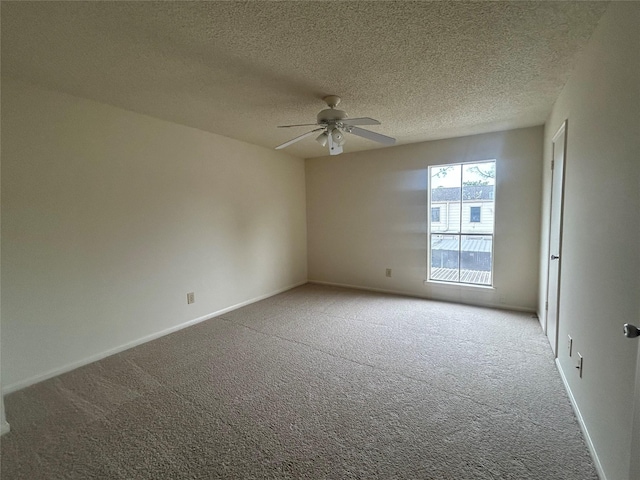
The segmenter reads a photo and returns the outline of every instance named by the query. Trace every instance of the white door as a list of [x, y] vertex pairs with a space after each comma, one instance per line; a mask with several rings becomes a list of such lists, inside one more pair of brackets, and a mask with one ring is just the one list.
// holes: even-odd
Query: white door
[[552, 139], [552, 181], [550, 223], [548, 271], [548, 283], [546, 309], [546, 326], [545, 330], [552, 348], [553, 353], [557, 356], [558, 332], [558, 319], [560, 286], [561, 244], [563, 200], [563, 184], [566, 141], [566, 120]]

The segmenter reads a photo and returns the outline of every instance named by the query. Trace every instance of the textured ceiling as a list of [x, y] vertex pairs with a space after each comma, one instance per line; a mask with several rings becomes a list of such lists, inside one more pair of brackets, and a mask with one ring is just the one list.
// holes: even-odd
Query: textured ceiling
[[[565, 81], [577, 54], [586, 43], [607, 6], [605, 2], [384, 2], [380, 1], [318, 2], [16, 2], [2, 1], [2, 74], [23, 79], [36, 84], [271, 148], [309, 129], [276, 129], [277, 124], [314, 123], [317, 112], [326, 107], [320, 99], [327, 94], [337, 94], [350, 117], [370, 116], [383, 122], [381, 126], [365, 127], [397, 138], [399, 144], [543, 124]], [[326, 156], [327, 150], [308, 138], [285, 150], [300, 157]], [[349, 135], [344, 152], [379, 148], [379, 144]]]

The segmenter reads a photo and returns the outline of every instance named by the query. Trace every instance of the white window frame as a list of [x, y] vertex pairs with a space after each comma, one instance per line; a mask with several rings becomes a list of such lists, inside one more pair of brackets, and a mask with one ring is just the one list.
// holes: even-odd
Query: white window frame
[[[459, 272], [457, 281], [451, 280], [431, 279], [432, 247], [432, 235], [443, 234], [440, 232], [432, 233], [432, 223], [442, 223], [440, 222], [432, 222], [431, 217], [432, 200], [431, 198], [432, 184], [432, 169], [436, 168], [454, 166], [460, 166], [460, 185], [462, 189], [463, 169], [464, 165], [470, 165], [493, 162], [497, 172], [497, 163], [496, 159], [474, 160], [473, 161], [430, 165], [427, 170], [427, 177], [428, 181], [427, 190], [427, 221], [427, 268], [426, 283], [430, 283], [444, 285], [452, 285], [476, 288], [485, 288], [494, 289], [495, 273], [494, 269], [495, 261], [495, 230], [496, 208], [496, 195], [497, 185], [494, 178], [493, 205], [492, 234], [482, 233], [464, 232], [462, 227], [463, 215], [463, 201], [462, 194], [460, 200], [459, 231], [456, 233], [447, 233], [447, 235], [455, 235], [459, 237], [458, 258], [458, 270]], [[462, 236], [491, 236], [491, 280], [490, 284], [480, 283], [464, 282], [460, 280], [461, 263], [461, 242]]]

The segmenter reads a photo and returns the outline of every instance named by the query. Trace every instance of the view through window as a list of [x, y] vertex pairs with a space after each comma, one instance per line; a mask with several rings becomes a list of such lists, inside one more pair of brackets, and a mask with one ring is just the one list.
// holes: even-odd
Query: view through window
[[430, 247], [429, 272], [429, 280], [491, 286], [492, 282], [495, 193], [496, 165], [494, 160], [471, 163], [442, 165], [429, 167], [429, 209], [431, 213], [429, 221], [429, 243]]

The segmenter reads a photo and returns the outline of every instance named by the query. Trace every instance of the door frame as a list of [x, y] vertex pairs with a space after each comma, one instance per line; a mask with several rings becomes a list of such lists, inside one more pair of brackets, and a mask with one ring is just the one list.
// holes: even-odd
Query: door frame
[[631, 473], [640, 471], [640, 345], [638, 346], [636, 369], [634, 403], [633, 410], [634, 410], [633, 417], [631, 447], [630, 471], [629, 478], [631, 478]]
[[549, 301], [551, 270], [551, 245], [553, 222], [553, 210], [554, 202], [558, 201], [553, 195], [554, 180], [558, 170], [555, 164], [556, 144], [559, 138], [563, 135], [562, 160], [561, 170], [562, 176], [559, 191], [560, 192], [559, 205], [560, 212], [558, 230], [558, 254], [560, 257], [558, 265], [556, 291], [557, 289], [555, 312], [556, 323], [554, 339], [549, 338], [555, 358], [558, 356], [558, 343], [561, 279], [562, 243], [564, 208], [564, 194], [567, 147], [567, 135], [568, 119], [565, 119], [557, 131], [552, 138], [551, 143], [552, 150], [551, 155], [551, 172], [549, 215], [549, 232], [547, 240], [547, 286], [545, 298], [545, 310], [544, 331], [548, 338], [549, 334], [548, 324], [549, 308]]

